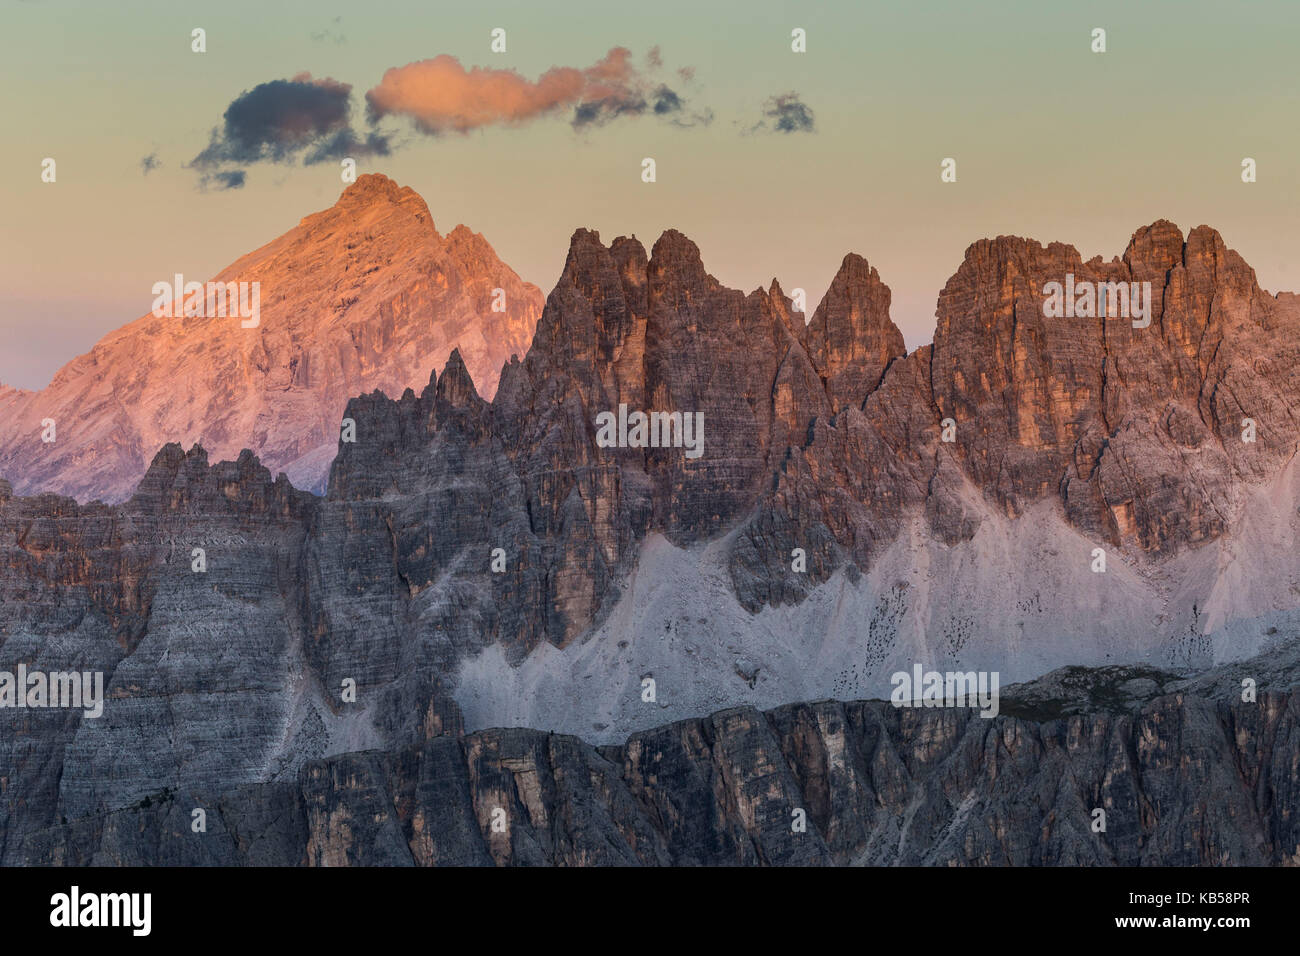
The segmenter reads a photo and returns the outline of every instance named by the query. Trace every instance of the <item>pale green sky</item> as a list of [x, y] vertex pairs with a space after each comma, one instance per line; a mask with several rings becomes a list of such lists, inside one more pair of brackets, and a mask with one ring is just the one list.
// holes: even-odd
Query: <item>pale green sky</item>
[[[633, 232], [648, 245], [666, 228], [677, 228], [697, 241], [711, 273], [747, 291], [778, 277], [786, 291], [803, 286], [815, 305], [846, 251], [864, 254], [894, 291], [893, 316], [913, 348], [931, 339], [936, 296], [972, 241], [1002, 233], [1071, 242], [1087, 257], [1119, 255], [1134, 229], [1157, 218], [1218, 227], [1271, 291], [1300, 288], [1300, 139], [1295, 49], [1300, 33], [1300, 2], [896, 2], [892, 3], [522, 2], [71, 2], [0, 0], [0, 75], [6, 131], [0, 194], [0, 382], [34, 388], [103, 334], [149, 311], [152, 284], [177, 272], [203, 279], [338, 198], [338, 165], [251, 165], [243, 190], [200, 193], [196, 171], [182, 167], [204, 147], [230, 101], [257, 84], [307, 71], [351, 84], [358, 129], [365, 96], [388, 68], [449, 53], [468, 65], [515, 69], [531, 81], [552, 66], [588, 67], [617, 45], [642, 56], [658, 45], [667, 71], [693, 65], [696, 82], [679, 90], [716, 117], [708, 128], [678, 129], [641, 116], [576, 134], [563, 116], [433, 139], [392, 117], [382, 124], [404, 144], [392, 156], [360, 163], [422, 193], [443, 233], [462, 222], [481, 232], [523, 277], [550, 291], [575, 227], [597, 228], [605, 241]], [[816, 113], [815, 133], [743, 135], [770, 96], [793, 91]], [[949, 155], [958, 161], [958, 183], [941, 184], [938, 162]], [[508, 53], [489, 52], [489, 31], [507, 29]], [[807, 29], [808, 53], [790, 53], [791, 28]], [[1244, 155], [1259, 162], [1258, 183], [1239, 181]], [[40, 161], [57, 159], [58, 183], [40, 183]], [[208, 53], [190, 53], [192, 28], [207, 30]], [[1090, 32], [1107, 28], [1108, 53], [1090, 52]], [[657, 159], [658, 182], [641, 183], [640, 160]], [[139, 160], [155, 152], [163, 165], [145, 177]]]

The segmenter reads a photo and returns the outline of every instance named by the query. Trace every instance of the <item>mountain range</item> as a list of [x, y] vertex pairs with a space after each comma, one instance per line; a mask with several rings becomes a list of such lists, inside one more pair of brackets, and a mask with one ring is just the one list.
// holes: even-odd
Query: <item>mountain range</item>
[[[259, 330], [217, 318], [193, 331], [142, 318], [63, 370], [45, 392], [0, 395], [20, 423], [0, 453], [0, 666], [104, 671], [105, 712], [0, 710], [4, 862], [874, 862], [989, 863], [1288, 862], [1300, 848], [1294, 824], [1298, 615], [1300, 299], [1266, 293], [1214, 229], [1157, 222], [1138, 230], [1120, 259], [1084, 261], [1071, 246], [1007, 237], [975, 242], [939, 296], [934, 343], [909, 353], [889, 316], [890, 290], [862, 256], [846, 255], [824, 299], [806, 321], [776, 282], [747, 294], [719, 284], [690, 239], [670, 229], [652, 247], [579, 229], [539, 316], [524, 285], [466, 232], [439, 239], [421, 199], [381, 177], [363, 177], [330, 209], [222, 273], [261, 280], [268, 292]], [[958, 710], [899, 711], [887, 705], [890, 674], [919, 665], [1027, 681], [992, 722]], [[1151, 320], [1046, 317], [1044, 287], [1073, 283], [1151, 283]], [[597, 417], [623, 410], [703, 416], [702, 451], [597, 442]], [[197, 805], [221, 808], [221, 837], [197, 843], [183, 825]], [[231, 391], [228, 379], [242, 361], [260, 370], [257, 387]], [[1099, 840], [1087, 821], [1098, 806], [1124, 821]], [[516, 308], [490, 328], [489, 282]], [[809, 811], [809, 840], [790, 841], [793, 807]], [[161, 397], [177, 380], [193, 384], [184, 410]], [[127, 492], [146, 440], [162, 447]], [[59, 439], [42, 450], [41, 418], [60, 419]], [[1207, 778], [1231, 798], [1211, 805], [1198, 793]], [[1259, 701], [1241, 700], [1241, 679], [1257, 681]], [[496, 837], [493, 810], [516, 822]]]

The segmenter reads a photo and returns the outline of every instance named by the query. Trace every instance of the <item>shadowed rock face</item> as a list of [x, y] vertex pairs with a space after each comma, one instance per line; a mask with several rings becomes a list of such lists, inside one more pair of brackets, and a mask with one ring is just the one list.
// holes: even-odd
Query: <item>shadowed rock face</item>
[[[631, 635], [626, 602], [645, 598], [629, 589], [648, 540], [722, 551], [717, 574], [685, 585], [687, 644], [721, 588], [750, 615], [726, 649], [760, 658], [737, 667], [753, 690], [767, 645], [751, 645], [762, 614], [809, 605], [837, 573], [880, 596], [879, 613], [858, 625], [872, 668], [914, 645], [896, 645], [899, 621], [911, 622], [917, 648], [961, 663], [971, 624], [942, 618], [936, 590], [919, 603], [911, 580], [877, 580], [882, 554], [917, 538], [916, 555], [982, 546], [942, 584], [958, 601], [1030, 508], [1052, 514], [1085, 564], [1092, 546], [1105, 546], [1117, 585], [1091, 602], [1126, 604], [1133, 580], [1177, 578], [1161, 616], [1187, 612], [1193, 645], [1207, 635], [1206, 598], [1227, 607], [1223, 593], [1250, 584], [1240, 565], [1250, 503], [1280, 487], [1297, 444], [1299, 306], [1293, 296], [1268, 297], [1216, 233], [1201, 227], [1184, 240], [1167, 222], [1138, 231], [1123, 260], [1083, 262], [1072, 248], [1007, 238], [975, 243], [940, 297], [934, 345], [906, 354], [888, 316], [888, 290], [863, 259], [850, 255], [806, 326], [776, 283], [748, 295], [720, 286], [697, 247], [667, 231], [648, 253], [636, 239], [575, 234], [530, 349], [504, 367], [490, 403], [458, 350], [418, 396], [412, 387], [352, 397], [356, 441], [339, 442], [323, 499], [297, 490], [248, 454], [211, 467], [204, 449], [166, 445], [129, 501], [113, 507], [51, 496], [16, 497], [0, 484], [0, 665], [104, 671], [105, 715], [0, 709], [0, 826], [6, 860], [171, 859], [170, 853], [277, 862], [1276, 862], [1295, 852], [1295, 836], [1265, 797], [1246, 792], [1210, 841], [1195, 843], [1182, 822], [1217, 813], [1196, 803], [1195, 786], [1255, 765], [1293, 795], [1295, 775], [1260, 740], [1295, 746], [1294, 701], [1279, 695], [1255, 711], [1197, 699], [1165, 699], [1150, 726], [1102, 712], [1042, 725], [954, 713], [899, 712], [877, 704], [730, 711], [634, 735], [622, 748], [594, 748], [540, 731], [464, 731], [452, 696], [458, 666], [487, 647], [514, 663], [609, 651]], [[1045, 319], [1043, 288], [1072, 274], [1077, 281], [1150, 281], [1153, 320], [1140, 330], [1124, 319]], [[701, 413], [703, 455], [681, 447], [600, 447], [596, 417], [627, 410]], [[1035, 629], [1017, 625], [1014, 653], [1047, 664], [1063, 663], [1061, 648], [1039, 653], [1072, 620], [1046, 613]], [[187, 835], [189, 800], [224, 801], [220, 825], [230, 836], [198, 852]], [[1294, 540], [1268, 569], [1271, 611], [1295, 610]], [[1056, 596], [1018, 593], [1014, 582], [984, 596], [1027, 618]], [[1106, 842], [1089, 833], [1086, 809], [1117, 801], [1130, 828], [1113, 822]], [[1179, 562], [1218, 546], [1217, 578], [1193, 580]], [[1133, 791], [1098, 787], [1111, 765], [1125, 760]], [[795, 799], [816, 825], [792, 842], [788, 814]], [[748, 690], [719, 686], [706, 711], [745, 700]], [[1119, 612], [1125, 635], [1139, 645], [1148, 620]], [[1047, 831], [1011, 823], [1030, 801]], [[1180, 762], [1178, 747], [1194, 738], [1198, 777]], [[511, 829], [493, 836], [491, 810], [505, 806]], [[1242, 418], [1253, 418], [1258, 441], [1241, 442]], [[390, 199], [419, 217], [409, 190]], [[206, 551], [206, 571], [193, 571], [193, 548]], [[806, 552], [807, 572], [792, 570], [792, 553]]]
[[[738, 708], [636, 734], [622, 746], [593, 748], [577, 738], [519, 729], [441, 736], [392, 752], [371, 751], [306, 762], [293, 779], [224, 790], [196, 788], [153, 793], [132, 806], [31, 832], [5, 843], [4, 864], [185, 865], [939, 865], [1272, 865], [1294, 863], [1300, 853], [1300, 830], [1292, 810], [1300, 796], [1300, 707], [1295, 692], [1267, 692], [1251, 704], [1216, 699], [1215, 683], [1238, 684], [1240, 667], [1191, 682], [1153, 671], [1112, 668], [1059, 672], [1003, 698], [1004, 707], [1025, 714], [984, 719], [967, 710], [899, 710], [880, 702], [798, 704], [768, 712]], [[206, 808], [208, 832], [195, 837], [190, 826], [194, 807]], [[1105, 811], [1105, 831], [1092, 830], [1097, 809]], [[1293, 647], [1284, 680], [1296, 678]]]
[[[331, 208], [304, 218], [296, 228], [227, 267], [214, 282], [260, 282], [260, 323], [243, 329], [239, 317], [144, 317], [105, 337], [87, 354], [69, 363], [39, 393], [0, 389], [0, 471], [23, 493], [50, 491], [86, 500], [122, 501], [131, 494], [156, 450], [167, 442], [200, 443], [216, 458], [233, 458], [248, 447], [274, 472], [284, 470], [297, 486], [322, 492], [338, 436], [338, 419], [349, 397], [375, 389], [397, 396], [408, 386], [420, 387], [457, 346], [485, 395], [492, 397], [502, 364], [527, 350], [541, 306], [541, 292], [502, 264], [484, 238], [461, 225], [443, 238], [436, 229], [423, 198], [381, 175], [360, 176]], [[44, 419], [55, 420], [58, 439], [49, 445], [41, 441]], [[162, 265], [158, 278], [171, 284], [174, 270]]]

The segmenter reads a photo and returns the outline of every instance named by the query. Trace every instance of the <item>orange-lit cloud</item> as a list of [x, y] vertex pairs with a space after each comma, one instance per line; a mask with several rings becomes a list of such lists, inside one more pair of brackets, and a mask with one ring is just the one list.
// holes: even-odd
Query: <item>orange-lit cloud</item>
[[[577, 128], [603, 123], [618, 116], [651, 113], [686, 126], [709, 122], [708, 114], [687, 114], [684, 101], [676, 92], [636, 69], [628, 49], [616, 46], [599, 62], [587, 68], [553, 67], [533, 82], [513, 70], [482, 67], [465, 68], [457, 58], [446, 54], [387, 70], [379, 84], [365, 95], [372, 121], [391, 115], [406, 115], [425, 133], [464, 132], [491, 125], [516, 125], [572, 108], [572, 124]], [[657, 50], [650, 60], [652, 70], [658, 58]]]

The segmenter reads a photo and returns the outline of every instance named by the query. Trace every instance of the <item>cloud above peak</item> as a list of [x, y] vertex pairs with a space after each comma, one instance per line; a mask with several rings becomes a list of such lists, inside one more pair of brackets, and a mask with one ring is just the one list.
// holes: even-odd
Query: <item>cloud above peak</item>
[[279, 79], [259, 84], [236, 97], [224, 112], [222, 124], [211, 131], [209, 144], [188, 164], [204, 173], [201, 185], [229, 189], [243, 186], [245, 170], [230, 168], [260, 162], [291, 164], [301, 159], [305, 166], [346, 156], [387, 155], [390, 149], [388, 138], [376, 132], [360, 134], [351, 129], [351, 85], [328, 78], [314, 79], [310, 73], [301, 73], [288, 80]]
[[[199, 171], [199, 189], [238, 190], [247, 182], [248, 166], [261, 163], [308, 166], [343, 159], [390, 155], [398, 144], [395, 133], [380, 128], [386, 119], [409, 119], [417, 131], [432, 136], [468, 132], [492, 126], [518, 127], [546, 117], [566, 116], [574, 131], [602, 126], [624, 117], [652, 116], [657, 122], [682, 127], [706, 126], [713, 121], [713, 111], [693, 109], [683, 92], [693, 85], [694, 69], [686, 66], [665, 77], [663, 59], [658, 47], [651, 48], [638, 65], [628, 48], [612, 47], [605, 56], [587, 68], [555, 66], [532, 81], [511, 68], [465, 67], [457, 57], [446, 54], [388, 69], [377, 86], [365, 93], [365, 123], [353, 124], [352, 85], [329, 78], [316, 79], [309, 73], [264, 82], [240, 93], [225, 110], [220, 124], [211, 129], [208, 145], [184, 166]], [[146, 176], [157, 165], [141, 161]]]
[[373, 122], [388, 116], [406, 116], [423, 132], [434, 136], [450, 132], [464, 133], [490, 126], [517, 126], [571, 109], [571, 125], [576, 129], [607, 123], [619, 117], [651, 114], [684, 126], [708, 123], [712, 114], [690, 112], [682, 95], [653, 77], [663, 63], [657, 48], [651, 50], [645, 70], [637, 67], [628, 48], [614, 47], [598, 62], [586, 68], [555, 66], [533, 82], [514, 70], [488, 67], [465, 67], [456, 57], [446, 54], [387, 70], [380, 83], [366, 94], [368, 113]]

